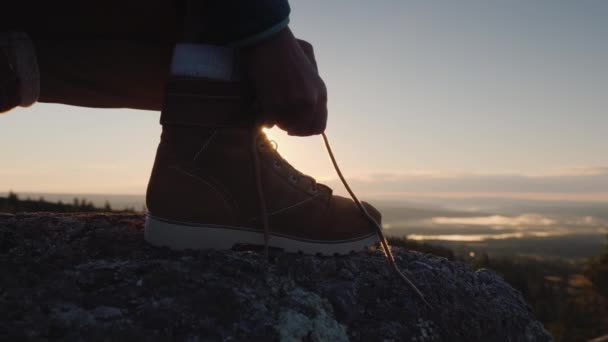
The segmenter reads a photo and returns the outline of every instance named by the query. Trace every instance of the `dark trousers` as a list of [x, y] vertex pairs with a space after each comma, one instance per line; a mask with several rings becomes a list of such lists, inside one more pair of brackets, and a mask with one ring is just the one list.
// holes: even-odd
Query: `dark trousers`
[[179, 9], [174, 0], [152, 0], [61, 1], [32, 1], [22, 0], [17, 4], [0, 12], [0, 31], [18, 30], [28, 33], [34, 42], [39, 64], [41, 87], [40, 101], [80, 106], [109, 108], [124, 107], [142, 109], [159, 110], [162, 104], [164, 85], [168, 77], [172, 49], [180, 37], [181, 26]]

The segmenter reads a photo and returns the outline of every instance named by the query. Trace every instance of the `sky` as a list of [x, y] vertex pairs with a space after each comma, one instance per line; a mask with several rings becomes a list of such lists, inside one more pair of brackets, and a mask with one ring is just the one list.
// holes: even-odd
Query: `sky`
[[[401, 198], [417, 196], [471, 197], [510, 197], [567, 200], [608, 201], [608, 20], [608, 1], [517, 0], [511, 1], [362, 1], [292, 0], [291, 28], [297, 36], [314, 44], [320, 71], [329, 89], [329, 122], [327, 131], [342, 169], [361, 194], [381, 198]], [[39, 104], [0, 116], [0, 191], [129, 194], [144, 194], [160, 132], [158, 113], [125, 109], [103, 110], [48, 104]], [[279, 152], [302, 171], [334, 186], [336, 179], [319, 137], [292, 138], [275, 129], [268, 133], [278, 144]]]

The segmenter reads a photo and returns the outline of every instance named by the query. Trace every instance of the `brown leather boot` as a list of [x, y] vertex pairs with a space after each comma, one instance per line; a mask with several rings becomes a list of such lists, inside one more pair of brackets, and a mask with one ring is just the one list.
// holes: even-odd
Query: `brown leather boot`
[[[243, 91], [236, 82], [221, 82], [189, 77], [174, 77], [168, 88], [168, 94], [162, 115], [163, 131], [147, 192], [148, 214], [144, 236], [150, 244], [179, 249], [229, 249], [237, 245], [265, 245], [291, 252], [331, 255], [361, 250], [379, 241], [374, 228], [351, 199], [332, 195], [332, 190], [298, 171], [279, 155], [274, 144], [268, 140], [259, 128], [255, 128], [244, 101]], [[370, 205], [364, 204], [373, 218], [380, 222], [380, 213]], [[267, 220], [268, 242], [264, 239], [264, 216]]]

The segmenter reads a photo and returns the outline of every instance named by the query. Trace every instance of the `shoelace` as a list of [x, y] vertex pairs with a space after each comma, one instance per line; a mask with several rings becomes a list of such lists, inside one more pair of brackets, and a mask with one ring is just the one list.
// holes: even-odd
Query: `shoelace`
[[265, 140], [264, 144], [260, 144], [260, 146], [272, 145], [274, 154], [273, 155], [275, 166], [280, 167], [286, 167], [289, 171], [291, 180], [295, 183], [300, 183], [302, 179], [306, 180], [310, 184], [311, 190], [316, 191], [318, 185], [315, 179], [308, 175], [304, 174], [295, 168], [278, 153], [278, 143], [273, 140], [269, 140], [265, 134], [260, 132], [259, 137], [260, 138]]
[[[325, 146], [334, 168], [346, 190], [361, 212], [374, 227], [389, 265], [394, 271], [419, 297], [427, 306], [431, 306], [428, 302], [423, 294], [411, 280], [399, 269], [389, 244], [384, 234], [381, 226], [365, 208], [359, 200], [349, 185], [342, 173], [339, 167], [326, 134], [322, 133]], [[252, 150], [254, 162], [256, 184], [264, 233], [264, 251], [267, 258], [269, 257], [269, 251], [270, 229], [268, 219], [267, 205], [263, 191], [263, 187], [261, 173], [261, 164], [257, 149], [258, 133], [261, 127], [256, 125], [252, 135]]]

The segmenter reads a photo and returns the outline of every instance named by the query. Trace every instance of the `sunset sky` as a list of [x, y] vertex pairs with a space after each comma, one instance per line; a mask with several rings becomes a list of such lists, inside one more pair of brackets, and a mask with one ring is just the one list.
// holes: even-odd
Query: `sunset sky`
[[[550, 0], [526, 1], [347, 1], [292, 0], [291, 26], [296, 35], [313, 43], [321, 73], [329, 87], [329, 118], [328, 133], [344, 172], [363, 195], [386, 198], [417, 196], [477, 196], [608, 201], [608, 1], [572, 1]], [[90, 109], [47, 104], [40, 104], [0, 116], [0, 191], [135, 194], [144, 193], [160, 132], [158, 113], [123, 109], [117, 110]], [[278, 143], [280, 153], [302, 171], [332, 184], [335, 177], [319, 137], [291, 138], [274, 129], [269, 133]]]

